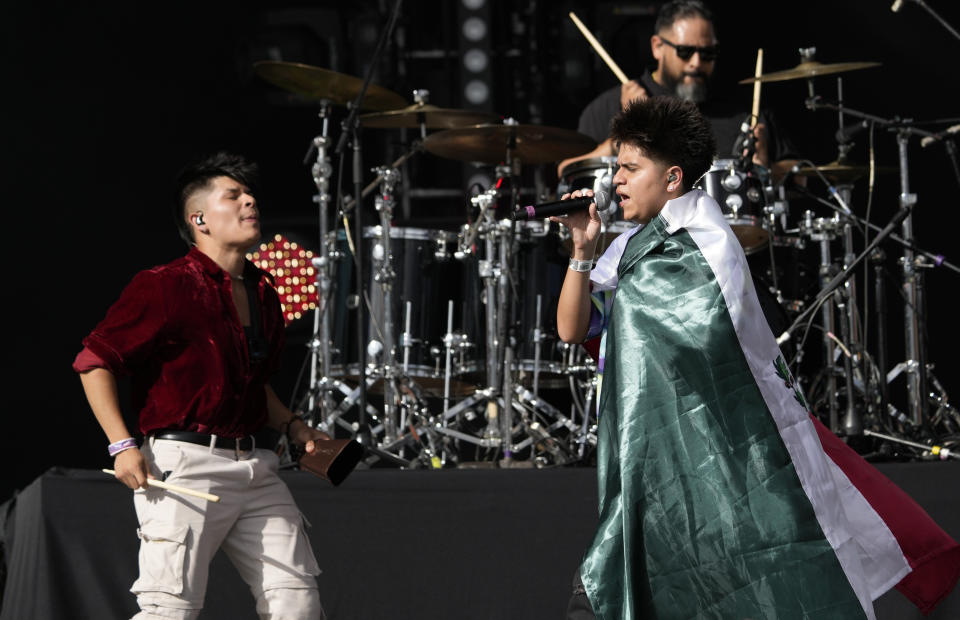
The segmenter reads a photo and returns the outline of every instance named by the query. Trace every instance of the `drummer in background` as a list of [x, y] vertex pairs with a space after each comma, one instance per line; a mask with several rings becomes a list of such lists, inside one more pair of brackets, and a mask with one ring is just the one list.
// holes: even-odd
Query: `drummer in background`
[[[696, 103], [710, 123], [717, 146], [717, 155], [721, 158], [734, 156], [735, 145], [742, 141], [741, 124], [750, 117], [748, 107], [742, 104], [735, 105], [710, 98], [711, 77], [715, 71], [719, 48], [711, 12], [700, 0], [674, 0], [661, 6], [650, 41], [652, 54], [657, 63], [655, 70], [647, 69], [641, 77], [605, 91], [588, 104], [580, 115], [578, 131], [599, 142], [598, 147], [589, 153], [559, 163], [558, 172], [571, 163], [582, 159], [616, 155], [616, 149], [609, 136], [610, 120], [634, 99], [645, 99], [651, 96], [673, 96]], [[792, 156], [790, 146], [777, 131], [767, 115], [761, 112], [759, 121], [754, 129], [755, 147], [751, 162], [769, 170], [772, 163]], [[735, 156], [741, 155], [739, 147]]]

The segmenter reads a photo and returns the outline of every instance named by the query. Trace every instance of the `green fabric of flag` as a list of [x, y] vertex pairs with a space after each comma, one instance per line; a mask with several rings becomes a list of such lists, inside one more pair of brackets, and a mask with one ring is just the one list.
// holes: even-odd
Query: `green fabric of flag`
[[601, 620], [713, 618], [734, 619], [865, 618], [864, 611], [821, 527], [746, 360], [714, 273], [692, 237], [684, 228], [671, 235], [661, 218], [655, 218], [629, 241], [619, 265], [619, 282], [608, 327], [604, 381], [599, 403], [598, 458], [600, 525], [580, 569], [595, 615]]

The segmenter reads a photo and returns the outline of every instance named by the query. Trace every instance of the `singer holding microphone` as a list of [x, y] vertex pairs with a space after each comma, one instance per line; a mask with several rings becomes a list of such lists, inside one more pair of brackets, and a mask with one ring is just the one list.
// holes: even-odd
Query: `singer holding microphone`
[[[574, 247], [558, 305], [558, 333], [565, 342], [577, 343], [602, 334], [597, 439], [599, 526], [575, 577], [567, 618], [873, 618], [872, 600], [909, 571], [904, 554], [880, 516], [823, 451], [817, 427], [763, 317], [743, 251], [714, 199], [691, 185], [710, 166], [715, 147], [709, 124], [695, 104], [669, 96], [631, 102], [612, 122], [611, 139], [618, 147], [618, 170], [613, 180], [625, 216], [638, 225], [616, 239], [593, 266], [600, 225], [596, 204], [553, 219], [569, 228]], [[578, 190], [564, 199], [582, 198]]]

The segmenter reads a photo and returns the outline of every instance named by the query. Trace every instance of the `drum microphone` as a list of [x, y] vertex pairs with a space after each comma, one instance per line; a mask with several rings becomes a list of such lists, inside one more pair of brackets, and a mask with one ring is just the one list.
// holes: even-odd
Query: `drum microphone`
[[869, 127], [869, 122], [865, 120], [839, 128], [835, 133], [835, 137], [836, 141], [844, 144], [847, 142], [860, 132]]
[[513, 212], [511, 216], [513, 220], [530, 220], [568, 214], [587, 210], [591, 203], [595, 203], [598, 210], [605, 209], [609, 203], [610, 197], [608, 192], [600, 190], [595, 192], [591, 198], [587, 196], [526, 206]]
[[753, 129], [750, 124], [749, 119], [741, 124], [740, 131], [732, 149], [732, 157], [737, 158], [737, 168], [741, 170], [746, 170], [748, 166], [752, 161], [752, 157], [756, 152], [756, 139], [753, 133]]

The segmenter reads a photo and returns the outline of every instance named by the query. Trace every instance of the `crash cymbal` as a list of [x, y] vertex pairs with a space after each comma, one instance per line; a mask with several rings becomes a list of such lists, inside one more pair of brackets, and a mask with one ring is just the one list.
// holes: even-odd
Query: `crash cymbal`
[[791, 69], [766, 74], [759, 77], [752, 77], [741, 80], [738, 84], [751, 84], [755, 82], [770, 82], [809, 78], [823, 75], [851, 71], [880, 66], [879, 62], [854, 62], [825, 64], [811, 60], [803, 62]]
[[[362, 88], [362, 79], [321, 68], [299, 63], [274, 61], [259, 61], [254, 64], [254, 71], [261, 78], [287, 91], [313, 99], [326, 99], [336, 104], [344, 105], [356, 99]], [[365, 110], [392, 110], [406, 105], [404, 98], [390, 90], [370, 83], [361, 106]]]
[[417, 103], [402, 109], [366, 114], [360, 116], [361, 125], [373, 128], [420, 128], [422, 123], [429, 129], [450, 129], [495, 122], [499, 119], [496, 115], [469, 110], [446, 109], [428, 104]]
[[[839, 160], [822, 165], [819, 165], [814, 168], [809, 166], [800, 167], [794, 174], [810, 177], [817, 176], [817, 172], [832, 180], [839, 182], [850, 181], [854, 181], [858, 179], [869, 175], [869, 165], [864, 165], [854, 164], [845, 160], [839, 161]], [[890, 166], [876, 166], [876, 173], [883, 174], [895, 172], [898, 168]]]
[[424, 149], [438, 156], [458, 160], [494, 164], [506, 161], [509, 150], [511, 159], [518, 159], [523, 163], [533, 164], [552, 162], [584, 154], [596, 148], [596, 142], [589, 137], [571, 130], [535, 125], [509, 124], [491, 124], [445, 130], [428, 136], [424, 141]]

